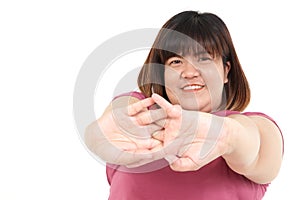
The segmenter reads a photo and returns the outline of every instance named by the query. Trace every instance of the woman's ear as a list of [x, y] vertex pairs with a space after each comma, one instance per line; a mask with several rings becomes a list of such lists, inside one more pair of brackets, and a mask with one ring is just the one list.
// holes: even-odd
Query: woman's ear
[[228, 60], [224, 65], [224, 83], [227, 83], [228, 81], [228, 75], [231, 68], [230, 62]]

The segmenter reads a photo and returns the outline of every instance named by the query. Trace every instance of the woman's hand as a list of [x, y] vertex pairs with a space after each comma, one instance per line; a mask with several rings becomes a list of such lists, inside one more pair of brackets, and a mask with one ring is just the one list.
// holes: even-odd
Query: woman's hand
[[196, 170], [200, 168], [221, 156], [224, 158], [228, 166], [234, 171], [257, 183], [263, 184], [271, 182], [278, 174], [282, 161], [283, 143], [280, 131], [274, 122], [267, 118], [257, 115], [247, 117], [239, 114], [231, 115], [228, 117], [220, 117], [212, 114], [194, 111], [188, 111], [184, 110], [178, 105], [173, 105], [160, 96], [154, 94], [152, 98], [165, 112], [165, 122], [163, 125], [164, 129], [155, 133], [153, 137], [163, 142], [163, 150], [155, 153], [162, 153], [169, 162], [172, 169], [176, 171], [189, 171]]
[[89, 125], [86, 130], [85, 137], [86, 143], [90, 150], [93, 152], [103, 160], [111, 164], [124, 165], [128, 167], [137, 167], [155, 160], [163, 158], [153, 154], [156, 150], [162, 148], [162, 142], [151, 137], [153, 133], [163, 128], [153, 122], [161, 119], [164, 117], [156, 111], [147, 110], [147, 108], [153, 105], [154, 101], [150, 98], [145, 99], [132, 104], [128, 105], [128, 98], [121, 97], [118, 99], [114, 100], [110, 107], [104, 113], [101, 118]]
[[164, 144], [164, 148], [162, 153], [169, 162], [172, 169], [176, 171], [189, 171], [196, 170], [207, 164], [228, 151], [228, 136], [225, 126], [226, 122], [225, 118], [220, 117], [207, 113], [183, 110], [179, 105], [173, 105], [157, 94], [153, 94], [152, 99], [165, 111], [166, 119], [163, 125], [164, 129], [156, 132], [153, 137], [163, 142]]

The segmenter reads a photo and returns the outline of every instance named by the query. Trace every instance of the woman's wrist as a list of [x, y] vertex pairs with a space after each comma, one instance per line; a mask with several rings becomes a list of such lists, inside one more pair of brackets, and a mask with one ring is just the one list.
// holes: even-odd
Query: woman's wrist
[[[225, 117], [213, 116], [212, 120], [211, 121], [211, 126], [219, 127], [219, 129], [218, 130], [214, 130], [217, 132], [218, 136], [217, 140], [219, 148], [220, 156], [227, 157], [225, 156], [230, 156], [235, 150], [236, 147], [237, 135], [236, 136], [237, 131], [235, 130], [236, 128], [235, 122], [231, 119], [227, 117]], [[217, 117], [217, 119], [213, 119], [216, 117]]]
[[235, 148], [237, 140], [237, 134], [239, 127], [238, 128], [239, 124], [237, 122], [232, 119], [228, 117], [224, 117], [224, 129], [223, 127], [225, 137], [224, 141], [225, 145], [225, 149], [224, 152], [223, 157], [230, 156], [235, 150]]

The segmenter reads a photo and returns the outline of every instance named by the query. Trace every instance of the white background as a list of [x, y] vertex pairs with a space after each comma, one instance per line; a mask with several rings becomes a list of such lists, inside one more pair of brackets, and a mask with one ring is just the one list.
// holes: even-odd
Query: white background
[[[300, 112], [299, 105], [299, 52], [298, 48], [300, 44], [298, 22], [300, 15], [298, 4], [293, 0], [277, 1], [217, 1], [213, 0], [181, 1], [61, 1], [56, 0], [50, 1], [20, 1], [13, 0], [0, 3], [0, 122], [0, 200], [17, 199], [107, 199], [109, 190], [105, 174], [105, 168], [87, 153], [77, 132], [73, 117], [73, 92], [77, 75], [84, 61], [93, 50], [103, 42], [120, 33], [139, 28], [158, 28], [173, 15], [184, 10], [195, 10], [215, 13], [225, 21], [231, 33], [238, 54], [252, 88], [252, 102], [247, 110], [265, 112], [275, 119], [282, 129], [285, 139], [285, 155], [281, 172], [269, 188], [264, 199], [300, 199], [297, 184], [300, 177], [298, 157], [300, 136], [298, 131], [299, 117], [295, 115]], [[100, 97], [96, 95], [95, 112], [99, 115], [111, 97]], [[129, 63], [142, 64], [144, 58], [139, 55], [127, 58], [133, 60], [124, 62], [124, 66]], [[112, 79], [119, 75], [110, 74]]]

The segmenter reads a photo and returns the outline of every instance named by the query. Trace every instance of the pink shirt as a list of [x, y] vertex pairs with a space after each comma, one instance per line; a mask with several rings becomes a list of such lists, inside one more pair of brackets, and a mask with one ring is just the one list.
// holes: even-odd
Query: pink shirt
[[[110, 193], [109, 200], [257, 200], [262, 199], [269, 184], [257, 184], [230, 169], [223, 158], [220, 157], [196, 171], [182, 172], [176, 172], [172, 170], [164, 159], [133, 169], [129, 169], [123, 166], [119, 166], [107, 164], [107, 176], [110, 187]], [[216, 115], [227, 116], [231, 114], [240, 113], [233, 111], [224, 111], [222, 112], [215, 113]], [[261, 113], [252, 113], [248, 112], [241, 114], [248, 115], [260, 115], [272, 120], [271, 118]], [[140, 93], [134, 92], [129, 94], [143, 100], [144, 96]], [[146, 170], [149, 169], [154, 169], [157, 168], [157, 170]]]

